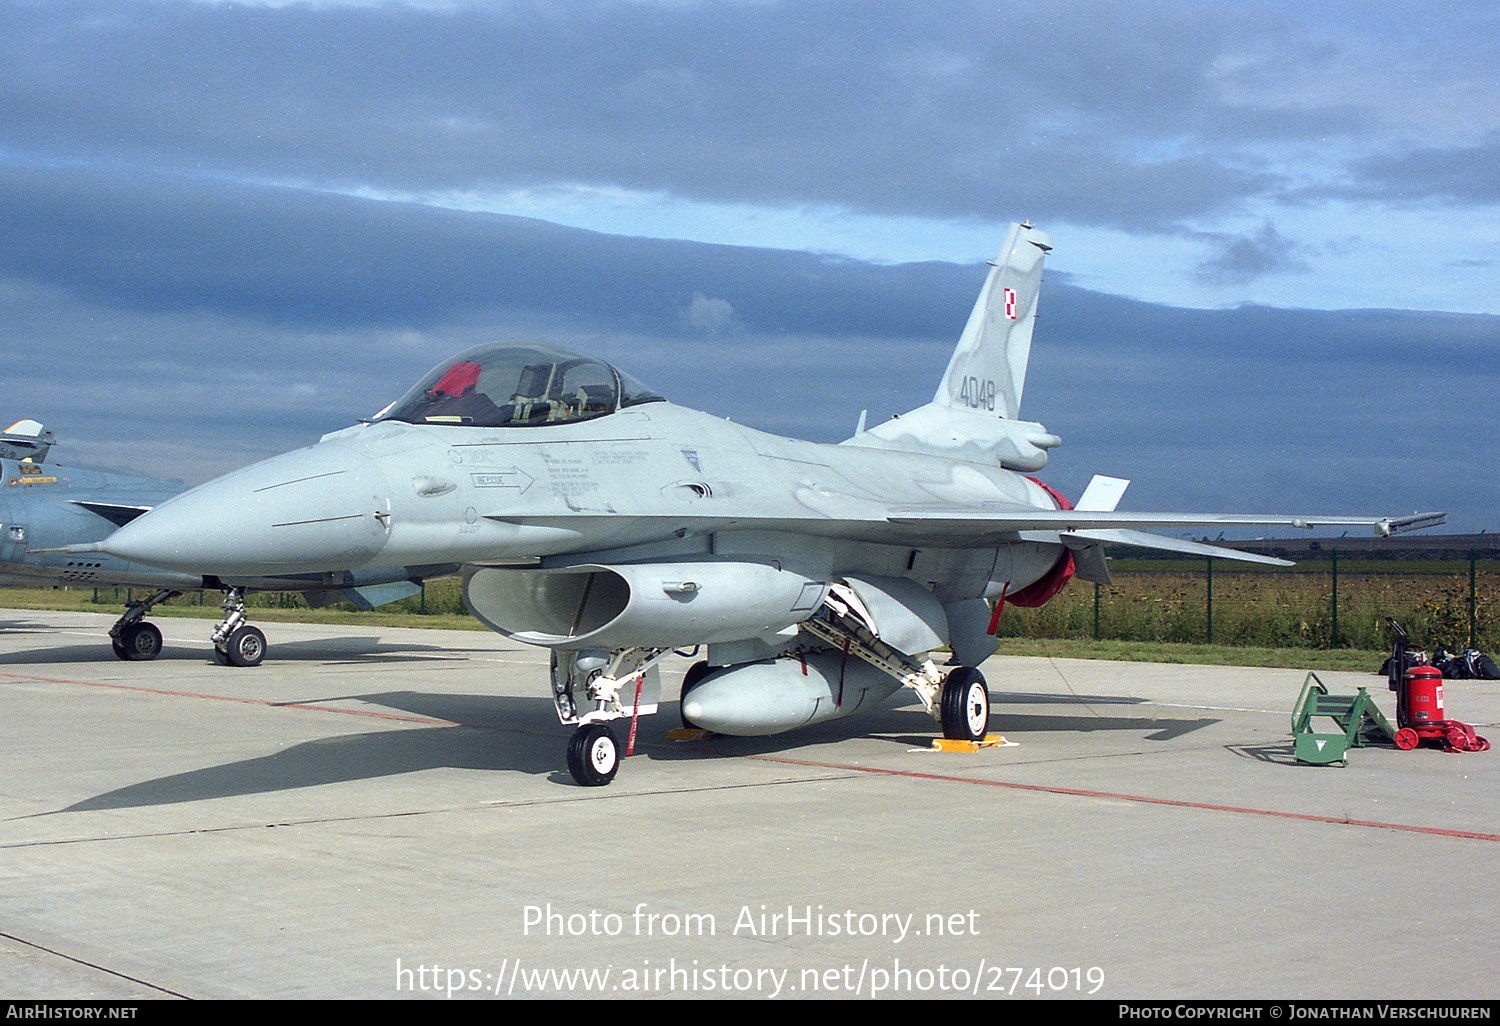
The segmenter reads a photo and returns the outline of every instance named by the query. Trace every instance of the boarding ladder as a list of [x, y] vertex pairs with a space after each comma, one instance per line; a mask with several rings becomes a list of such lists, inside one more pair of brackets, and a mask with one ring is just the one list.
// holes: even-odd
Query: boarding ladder
[[[1292, 730], [1296, 760], [1300, 763], [1316, 765], [1347, 764], [1346, 752], [1349, 748], [1394, 742], [1397, 730], [1381, 713], [1365, 687], [1361, 687], [1355, 696], [1333, 696], [1314, 673], [1309, 671], [1292, 714]], [[1338, 732], [1319, 732], [1312, 730], [1313, 717], [1332, 718], [1339, 728]]]

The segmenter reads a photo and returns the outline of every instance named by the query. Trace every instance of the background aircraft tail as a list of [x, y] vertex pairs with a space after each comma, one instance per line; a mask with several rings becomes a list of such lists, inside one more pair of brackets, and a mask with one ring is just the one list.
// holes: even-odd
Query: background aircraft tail
[[17, 422], [0, 433], [0, 456], [18, 460], [30, 459], [35, 462], [43, 462], [51, 446], [55, 441], [54, 434], [37, 421], [26, 419]]
[[932, 402], [866, 431], [862, 426], [846, 444], [924, 452], [984, 463], [998, 462], [1009, 470], [1034, 471], [1046, 465], [1047, 451], [1061, 442], [1041, 425], [1017, 420], [1029, 357], [1044, 257], [1052, 247], [1050, 237], [1029, 225], [1012, 224], [989, 273]]

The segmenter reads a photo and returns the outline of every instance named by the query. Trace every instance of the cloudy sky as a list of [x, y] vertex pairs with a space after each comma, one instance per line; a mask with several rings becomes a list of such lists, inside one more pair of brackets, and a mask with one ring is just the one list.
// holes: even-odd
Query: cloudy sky
[[1494, 429], [1500, 368], [1500, 9], [1491, 0], [919, 1], [472, 0], [0, 0], [0, 419], [39, 418], [60, 435], [59, 457], [195, 482], [299, 444], [378, 409], [451, 351], [488, 339], [528, 339], [604, 354], [676, 400], [769, 430], [827, 441], [928, 400], [1007, 222], [1028, 218], [1054, 237], [1023, 413], [1065, 438], [1044, 477], [1075, 496], [1095, 471], [1133, 478], [1126, 506], [1162, 510], [1390, 513], [1445, 507], [1455, 530], [1500, 530]]

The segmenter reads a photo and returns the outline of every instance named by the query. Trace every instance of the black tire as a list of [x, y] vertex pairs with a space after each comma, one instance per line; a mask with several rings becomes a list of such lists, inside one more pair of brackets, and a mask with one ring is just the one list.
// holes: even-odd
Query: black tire
[[241, 667], [251, 667], [259, 665], [265, 656], [267, 646], [265, 636], [257, 627], [246, 625], [235, 630], [230, 636], [223, 651], [226, 659], [230, 665]]
[[944, 739], [978, 741], [985, 737], [988, 725], [990, 702], [985, 680], [978, 670], [970, 667], [957, 667], [948, 674], [942, 686], [940, 698], [940, 715]]
[[603, 786], [611, 782], [619, 768], [620, 754], [617, 742], [611, 730], [604, 723], [591, 723], [577, 729], [570, 740], [568, 751], [568, 768], [575, 781], [583, 786]]
[[110, 641], [113, 652], [119, 659], [124, 660], [129, 658], [128, 651], [120, 639], [111, 635]]
[[121, 633], [121, 637], [115, 649], [117, 654], [128, 660], [135, 661], [146, 661], [154, 659], [160, 654], [163, 644], [161, 632], [154, 624], [146, 621], [138, 621], [127, 626]]
[[707, 661], [700, 661], [692, 665], [685, 673], [680, 691], [679, 714], [684, 727], [692, 729], [702, 729], [699, 725], [690, 721], [681, 711], [682, 703], [686, 698], [691, 690], [695, 687], [707, 676], [711, 669]]

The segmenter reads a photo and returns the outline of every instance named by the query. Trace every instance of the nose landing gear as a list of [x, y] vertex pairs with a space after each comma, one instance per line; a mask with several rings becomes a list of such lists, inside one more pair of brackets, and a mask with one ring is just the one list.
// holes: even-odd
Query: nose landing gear
[[212, 635], [216, 660], [222, 664], [240, 667], [251, 667], [259, 665], [266, 654], [267, 644], [264, 633], [258, 628], [245, 622], [247, 617], [242, 589], [228, 588], [221, 608], [227, 615], [216, 627]]
[[159, 589], [145, 599], [129, 602], [126, 611], [112, 626], [109, 632], [112, 649], [118, 658], [135, 661], [153, 660], [161, 653], [163, 643], [160, 629], [144, 619], [154, 606], [182, 594], [179, 590]]

